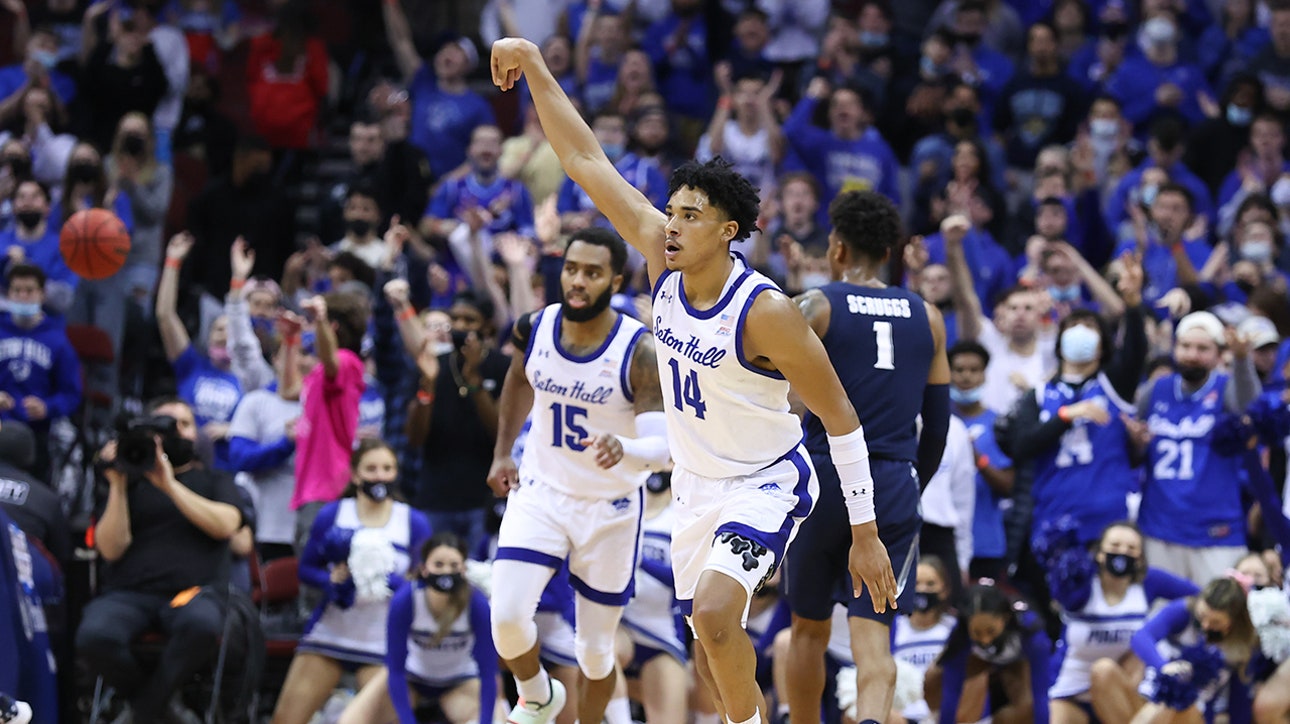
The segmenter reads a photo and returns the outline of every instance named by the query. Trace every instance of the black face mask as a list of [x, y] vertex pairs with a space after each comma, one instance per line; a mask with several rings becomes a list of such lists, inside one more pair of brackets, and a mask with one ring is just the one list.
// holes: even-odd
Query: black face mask
[[173, 467], [181, 467], [192, 462], [196, 456], [196, 449], [194, 441], [177, 435], [173, 435], [164, 439], [162, 443], [163, 451]]
[[72, 164], [68, 167], [67, 174], [68, 179], [74, 183], [91, 183], [95, 181], [99, 178], [100, 172], [99, 166], [91, 162], [79, 161]]
[[935, 592], [916, 592], [915, 596], [914, 609], [917, 612], [928, 612], [938, 607], [941, 602], [940, 594]]
[[360, 491], [367, 497], [375, 502], [382, 502], [389, 498], [391, 493], [390, 488], [390, 483], [383, 481], [362, 481], [359, 485]]
[[366, 237], [372, 229], [373, 225], [371, 221], [364, 219], [351, 219], [346, 221], [346, 229], [356, 237]]
[[1180, 365], [1176, 368], [1179, 374], [1188, 384], [1197, 384], [1205, 380], [1211, 371], [1201, 366], [1193, 365]]
[[1239, 279], [1235, 281], [1235, 285], [1247, 296], [1253, 292], [1256, 288], [1256, 284], [1244, 279]]
[[20, 178], [25, 178], [30, 174], [31, 168], [31, 160], [27, 158], [14, 156], [4, 159], [1, 163], [8, 166], [13, 177]]
[[1130, 555], [1121, 553], [1106, 553], [1102, 567], [1106, 572], [1113, 576], [1122, 578], [1131, 576], [1135, 574], [1137, 569], [1138, 560]]
[[465, 582], [463, 573], [449, 573], [447, 574], [423, 574], [422, 579], [431, 589], [446, 594], [451, 593], [459, 589]]
[[45, 218], [45, 213], [37, 211], [20, 211], [15, 213], [15, 217], [20, 225], [25, 229], [31, 230], [36, 228]]
[[121, 151], [126, 154], [137, 157], [143, 156], [146, 150], [146, 139], [139, 135], [133, 134], [129, 134], [122, 137], [121, 147]]
[[1220, 644], [1225, 638], [1226, 634], [1217, 630], [1207, 629], [1202, 629], [1206, 642], [1212, 644]]
[[948, 113], [948, 119], [957, 126], [961, 128], [965, 128], [974, 125], [976, 120], [976, 116], [970, 109], [964, 108], [955, 108]]
[[958, 43], [964, 44], [971, 48], [974, 48], [981, 43], [981, 35], [970, 33], [959, 33], [956, 37]]
[[561, 315], [570, 321], [577, 322], [586, 322], [592, 320], [609, 307], [612, 300], [613, 289], [609, 286], [599, 297], [593, 298], [585, 308], [574, 308], [568, 305], [566, 301], [562, 300], [561, 305]]
[[646, 481], [646, 489], [652, 493], [661, 493], [670, 489], [671, 483], [671, 472], [662, 472], [660, 473], [655, 473], [649, 476]]

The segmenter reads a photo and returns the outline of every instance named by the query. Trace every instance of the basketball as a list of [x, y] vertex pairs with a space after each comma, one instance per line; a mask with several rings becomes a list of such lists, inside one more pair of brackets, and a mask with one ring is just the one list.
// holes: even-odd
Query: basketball
[[91, 280], [105, 279], [117, 273], [123, 266], [131, 246], [130, 237], [122, 221], [112, 212], [98, 208], [76, 211], [63, 226], [60, 235], [60, 251], [68, 267], [81, 278]]

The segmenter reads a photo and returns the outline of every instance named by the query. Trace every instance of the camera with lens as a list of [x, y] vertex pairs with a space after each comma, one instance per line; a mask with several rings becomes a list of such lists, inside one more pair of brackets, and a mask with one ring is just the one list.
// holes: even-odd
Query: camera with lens
[[117, 420], [117, 447], [115, 466], [130, 477], [141, 477], [155, 468], [157, 456], [156, 439], [160, 437], [164, 449], [167, 441], [179, 438], [176, 418], [165, 416], [140, 416], [138, 417], [123, 417]]

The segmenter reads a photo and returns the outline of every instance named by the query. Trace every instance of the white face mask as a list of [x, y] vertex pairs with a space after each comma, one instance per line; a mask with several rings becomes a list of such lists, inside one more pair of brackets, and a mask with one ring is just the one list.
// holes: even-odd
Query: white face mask
[[1240, 247], [1239, 252], [1242, 259], [1259, 264], [1265, 263], [1271, 261], [1273, 256], [1273, 245], [1270, 240], [1262, 239], [1245, 240]]
[[1100, 335], [1095, 331], [1081, 324], [1075, 324], [1062, 332], [1059, 342], [1063, 360], [1077, 364], [1083, 364], [1097, 359], [1098, 346], [1100, 342]]
[[1089, 121], [1089, 130], [1092, 137], [1097, 140], [1102, 141], [1113, 139], [1117, 137], [1120, 129], [1119, 123], [1115, 119], [1101, 118], [1096, 118]]

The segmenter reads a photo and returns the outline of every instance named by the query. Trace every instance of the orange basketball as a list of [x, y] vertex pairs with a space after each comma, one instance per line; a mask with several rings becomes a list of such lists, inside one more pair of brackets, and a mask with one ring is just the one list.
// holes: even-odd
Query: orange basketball
[[131, 246], [131, 239], [122, 221], [110, 211], [98, 208], [93, 208], [77, 212], [71, 216], [63, 226], [60, 235], [60, 251], [68, 267], [81, 278], [93, 280], [104, 279], [116, 274], [123, 266]]

